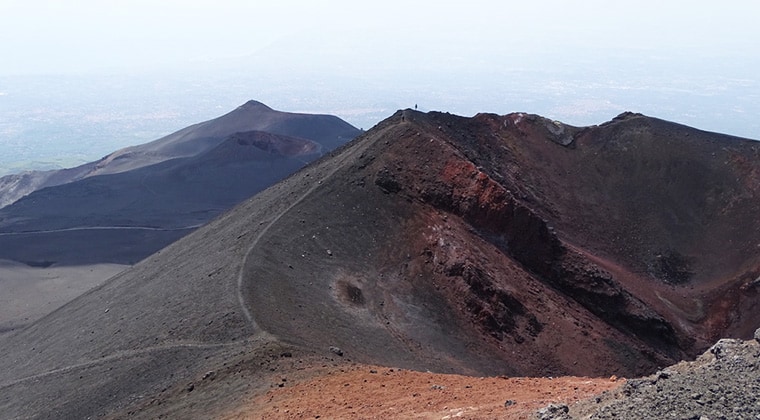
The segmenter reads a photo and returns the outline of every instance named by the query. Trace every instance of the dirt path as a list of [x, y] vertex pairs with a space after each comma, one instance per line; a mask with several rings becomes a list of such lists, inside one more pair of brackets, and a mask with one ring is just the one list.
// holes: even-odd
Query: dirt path
[[212, 349], [236, 346], [249, 345], [254, 340], [267, 340], [266, 337], [255, 336], [250, 339], [241, 341], [234, 341], [223, 343], [178, 343], [168, 344], [132, 350], [119, 351], [107, 356], [58, 368], [0, 384], [0, 389], [6, 388], [21, 383], [34, 380], [38, 380], [48, 376], [71, 371], [91, 366], [144, 355], [156, 352], [180, 349]]
[[447, 374], [437, 374], [366, 365], [352, 365], [332, 368], [329, 372], [309, 380], [292, 384], [282, 377], [281, 387], [277, 385], [265, 394], [254, 399], [244, 406], [221, 417], [227, 419], [386, 419], [392, 418], [423, 419], [530, 419], [535, 411], [552, 403], [568, 404], [620, 386], [626, 381], [613, 378], [593, 378], [577, 377], [541, 378], [472, 377]]
[[201, 224], [195, 224], [195, 225], [173, 228], [163, 228], [143, 226], [86, 226], [66, 228], [45, 230], [33, 231], [5, 232], [0, 232], [0, 236], [14, 236], [42, 234], [78, 231], [112, 230], [134, 230], [157, 231], [174, 231], [196, 229], [204, 225]]

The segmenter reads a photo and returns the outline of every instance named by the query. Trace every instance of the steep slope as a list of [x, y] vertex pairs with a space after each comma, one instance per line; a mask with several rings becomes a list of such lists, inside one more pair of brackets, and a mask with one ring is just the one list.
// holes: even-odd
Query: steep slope
[[310, 139], [321, 145], [325, 151], [331, 150], [356, 136], [359, 132], [356, 128], [334, 116], [292, 113], [277, 111], [259, 102], [251, 100], [229, 113], [214, 119], [187, 127], [160, 139], [141, 145], [128, 147], [110, 154], [95, 162], [91, 162], [75, 168], [53, 171], [33, 171], [10, 175], [0, 178], [0, 207], [6, 206], [31, 193], [42, 188], [64, 184], [92, 176], [118, 173], [143, 167], [176, 158], [193, 156], [217, 146], [222, 140], [237, 132], [260, 131], [291, 137]]
[[[712, 244], [728, 237], [737, 244], [759, 244], [758, 221], [748, 216], [759, 204], [757, 143], [699, 131], [643, 116], [625, 115], [599, 127], [575, 128], [527, 114], [462, 116], [421, 112], [400, 111], [366, 134], [279, 183], [22, 331], [0, 338], [0, 367], [6, 374], [0, 386], [0, 410], [13, 416], [78, 417], [99, 415], [157, 417], [167, 414], [209, 416], [242, 401], [247, 390], [255, 394], [304, 366], [355, 361], [423, 370], [490, 375], [638, 375], [697, 354], [714, 335], [743, 335], [747, 325], [760, 323], [754, 307], [758, 259], [750, 250]], [[713, 267], [725, 258], [740, 262], [732, 267]], [[676, 195], [682, 186], [690, 186], [690, 194]], [[734, 230], [731, 217], [744, 226]]]

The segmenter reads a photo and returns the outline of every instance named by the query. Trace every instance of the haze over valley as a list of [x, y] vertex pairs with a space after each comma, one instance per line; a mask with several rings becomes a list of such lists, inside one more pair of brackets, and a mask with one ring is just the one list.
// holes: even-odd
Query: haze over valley
[[[622, 47], [611, 60], [598, 61], [593, 52], [580, 56], [566, 52], [542, 53], [537, 57], [509, 56], [480, 63], [476, 69], [452, 69], [450, 58], [421, 69], [405, 68], [389, 70], [356, 67], [320, 74], [292, 72], [283, 74], [265, 64], [279, 62], [277, 57], [252, 58], [237, 66], [228, 66], [212, 71], [195, 71], [178, 75], [168, 72], [139, 74], [0, 76], [0, 175], [34, 169], [60, 169], [95, 160], [119, 148], [150, 141], [194, 123], [214, 118], [253, 98], [281, 110], [333, 114], [359, 128], [368, 129], [394, 111], [409, 107], [471, 115], [481, 112], [506, 113], [520, 111], [536, 113], [574, 125], [599, 124], [624, 111], [637, 111], [707, 130], [760, 139], [760, 123], [754, 116], [760, 114], [760, 82], [752, 70], [758, 63], [746, 62], [731, 68], [719, 58], [707, 61], [688, 56], [661, 57], [655, 51], [643, 53], [647, 71], [641, 72], [641, 54]], [[562, 63], [559, 68], [545, 68], [551, 62]], [[676, 77], [663, 79], [661, 74], [672, 74]], [[237, 69], [257, 68], [255, 73]]]
[[4, 64], [0, 70], [0, 175], [31, 169], [59, 169], [95, 160], [117, 149], [150, 141], [200, 121], [212, 119], [252, 99], [285, 111], [333, 114], [366, 131], [396, 110], [418, 105], [421, 110], [438, 110], [468, 116], [481, 112], [528, 112], [576, 125], [600, 124], [625, 111], [640, 112], [702, 129], [751, 138], [760, 138], [759, 105], [760, 83], [754, 70], [760, 63], [760, 52], [754, 40], [753, 5], [738, 0], [719, 8], [702, 2], [639, 2], [635, 8], [584, 0], [578, 5], [552, 0], [530, 3], [477, 1], [470, 4], [390, 1], [360, 6], [337, 0], [321, 6], [292, 0], [270, 5], [201, 1], [190, 7], [171, 1], [157, 5], [138, 2], [118, 12], [95, 1], [81, 1], [71, 8], [45, 0], [32, 6], [16, 0], [0, 3], [0, 36], [13, 41], [0, 44]]

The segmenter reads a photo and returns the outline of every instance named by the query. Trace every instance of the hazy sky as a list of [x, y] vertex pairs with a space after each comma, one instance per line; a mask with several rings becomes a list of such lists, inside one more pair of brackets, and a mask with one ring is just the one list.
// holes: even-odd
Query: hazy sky
[[[310, 53], [320, 49], [331, 50], [330, 60], [359, 60], [381, 55], [387, 67], [404, 66], [411, 50], [418, 57], [439, 61], [451, 56], [474, 59], [467, 49], [474, 46], [502, 54], [524, 50], [536, 52], [565, 48], [612, 48], [655, 49], [660, 52], [694, 51], [708, 56], [758, 54], [760, 3], [753, 1], [651, 1], [619, 2], [586, 0], [478, 1], [333, 1], [127, 0], [0, 0], [0, 74], [14, 74], [113, 71], [117, 69], [148, 70], [239, 58], [281, 45], [290, 54]], [[303, 64], [319, 66], [327, 63], [314, 62]]]
[[640, 0], [627, 2], [592, 0], [451, 1], [407, 0], [363, 1], [225, 0], [0, 0], [0, 172], [35, 167], [54, 167], [92, 160], [120, 147], [149, 141], [185, 126], [220, 115], [253, 98], [282, 111], [334, 114], [361, 128], [369, 128], [398, 109], [420, 105], [421, 110], [439, 110], [467, 116], [480, 112], [533, 112], [574, 125], [599, 124], [624, 111], [634, 111], [713, 131], [760, 139], [760, 23], [760, 1]]

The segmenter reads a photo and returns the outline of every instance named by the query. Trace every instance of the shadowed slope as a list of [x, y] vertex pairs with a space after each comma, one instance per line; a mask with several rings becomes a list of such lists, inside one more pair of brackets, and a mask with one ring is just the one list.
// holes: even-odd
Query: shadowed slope
[[266, 132], [284, 136], [310, 139], [323, 146], [327, 152], [355, 137], [359, 130], [335, 116], [292, 113], [277, 111], [259, 102], [252, 100], [242, 105], [235, 110], [218, 118], [191, 126], [158, 140], [142, 145], [126, 148], [108, 155], [99, 162], [88, 176], [116, 173], [141, 167], [168, 159], [196, 155], [217, 145], [225, 138], [237, 132], [255, 131]]
[[[152, 165], [107, 175], [89, 176], [81, 180], [40, 190], [0, 210], [0, 257], [31, 264], [43, 262], [69, 265], [107, 262], [131, 264], [158, 250], [246, 198], [273, 184], [348, 138], [344, 138], [341, 124], [319, 122], [327, 116], [300, 116], [294, 119], [293, 127], [288, 127], [289, 114], [276, 112], [258, 103], [247, 103], [245, 113], [257, 112], [259, 126], [298, 133], [307, 131], [310, 123], [314, 123], [308, 139], [260, 131], [237, 132], [210, 149], [192, 156], [175, 158]], [[223, 132], [232, 127], [218, 125], [229, 123], [233, 128], [241, 125], [240, 109], [213, 122], [201, 124], [199, 129], [190, 132], [196, 135]], [[163, 139], [156, 142], [160, 147], [136, 147], [140, 152], [171, 149], [173, 154], [179, 154], [172, 146], [187, 145], [189, 140], [181, 143], [175, 138], [171, 143]], [[135, 162], [144, 160], [129, 158]]]
[[[118, 173], [136, 169], [172, 159], [193, 156], [215, 147], [224, 139], [237, 132], [256, 131], [267, 132], [284, 136], [310, 139], [321, 145], [325, 151], [331, 150], [356, 136], [360, 131], [335, 116], [292, 113], [277, 111], [259, 102], [251, 100], [229, 113], [217, 118], [190, 126], [157, 140], [137, 146], [128, 147], [112, 153], [95, 162], [91, 162], [75, 168], [53, 171], [34, 171], [10, 175], [0, 178], [0, 207], [8, 205], [22, 197], [42, 188], [64, 184], [92, 176]], [[317, 153], [324, 152], [320, 149]]]
[[[474, 162], [511, 190], [555, 228], [558, 236], [570, 248], [576, 247], [659, 312], [674, 314], [672, 322], [698, 341], [701, 349], [726, 333], [748, 337], [760, 321], [750, 307], [755, 299], [754, 281], [760, 274], [760, 223], [755, 210], [760, 204], [760, 142], [705, 132], [669, 122], [628, 113], [598, 127], [578, 129], [542, 119], [518, 114], [501, 117], [482, 115], [475, 119], [504, 138], [514, 140], [502, 144], [480, 140], [470, 153]], [[574, 140], [565, 147], [556, 147], [560, 133]]]

